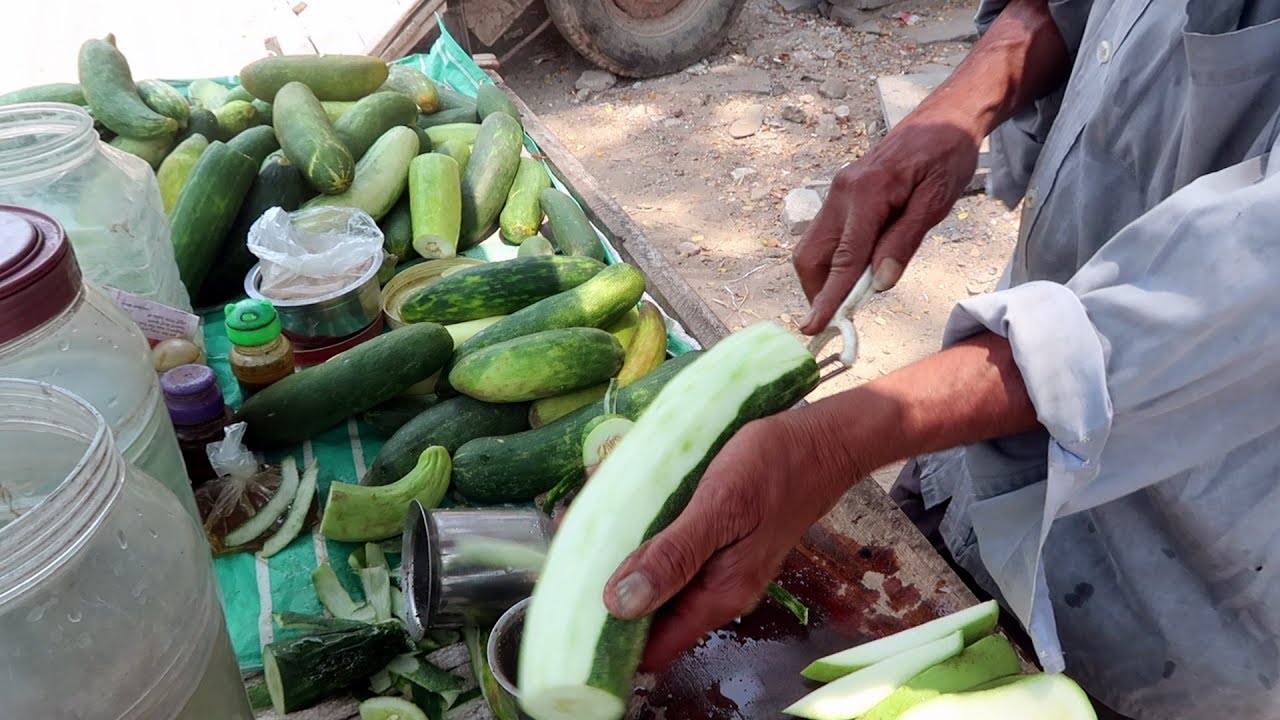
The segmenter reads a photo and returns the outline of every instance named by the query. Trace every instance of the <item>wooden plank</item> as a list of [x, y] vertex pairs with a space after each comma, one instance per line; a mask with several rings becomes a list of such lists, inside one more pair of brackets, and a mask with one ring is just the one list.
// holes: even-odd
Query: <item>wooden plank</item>
[[436, 27], [435, 14], [445, 7], [445, 0], [414, 0], [401, 15], [379, 39], [367, 48], [366, 53], [388, 60], [394, 60], [406, 55]]

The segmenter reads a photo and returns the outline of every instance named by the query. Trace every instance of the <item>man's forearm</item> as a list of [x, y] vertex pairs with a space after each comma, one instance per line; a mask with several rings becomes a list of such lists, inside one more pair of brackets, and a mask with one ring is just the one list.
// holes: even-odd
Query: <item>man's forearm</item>
[[930, 95], [913, 113], [914, 119], [931, 122], [940, 116], [967, 128], [978, 142], [1020, 109], [1049, 94], [1065, 82], [1069, 74], [1071, 60], [1065, 43], [1049, 12], [1047, 0], [1011, 0], [966, 58], [945, 82]]
[[1029, 431], [1039, 426], [1036, 414], [1007, 339], [987, 332], [854, 389], [824, 399], [779, 417], [789, 424], [796, 437], [804, 437], [831, 462], [855, 474], [844, 478], [850, 484], [876, 469], [916, 455]]

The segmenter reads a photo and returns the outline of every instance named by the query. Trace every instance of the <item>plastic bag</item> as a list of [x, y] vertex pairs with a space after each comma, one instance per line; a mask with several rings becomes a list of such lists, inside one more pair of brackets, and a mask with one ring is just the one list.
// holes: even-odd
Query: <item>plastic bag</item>
[[[248, 425], [244, 423], [236, 423], [225, 428], [225, 440], [207, 444], [206, 448], [207, 456], [219, 477], [204, 483], [195, 492], [207, 539], [215, 556], [246, 550], [261, 549], [253, 544], [231, 548], [225, 546], [224, 539], [227, 533], [243, 524], [271, 499], [282, 481], [278, 467], [259, 464], [254, 454], [244, 446], [242, 440]], [[264, 539], [274, 533], [263, 533]]]
[[258, 290], [267, 299], [284, 301], [314, 299], [340, 292], [354, 285], [370, 268], [370, 263], [381, 265], [383, 258], [383, 234], [369, 214], [357, 209], [333, 206], [322, 206], [289, 213], [278, 207], [269, 209], [252, 226], [248, 234], [248, 248], [260, 260], [261, 278]]

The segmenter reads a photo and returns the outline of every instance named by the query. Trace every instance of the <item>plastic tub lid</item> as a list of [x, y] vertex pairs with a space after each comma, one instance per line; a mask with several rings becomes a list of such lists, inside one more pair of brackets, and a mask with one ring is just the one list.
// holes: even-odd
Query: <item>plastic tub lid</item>
[[27, 208], [0, 204], [0, 344], [4, 344], [33, 330], [65, 310], [76, 298], [82, 286], [81, 274], [64, 230], [52, 217]]

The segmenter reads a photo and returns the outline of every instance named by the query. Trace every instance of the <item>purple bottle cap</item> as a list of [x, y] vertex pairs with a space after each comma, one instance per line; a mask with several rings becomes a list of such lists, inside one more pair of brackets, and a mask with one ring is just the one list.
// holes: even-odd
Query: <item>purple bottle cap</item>
[[214, 371], [205, 365], [188, 364], [172, 368], [161, 376], [160, 381], [167, 409], [174, 424], [183, 426], [198, 425], [219, 417], [224, 413], [225, 405]]

